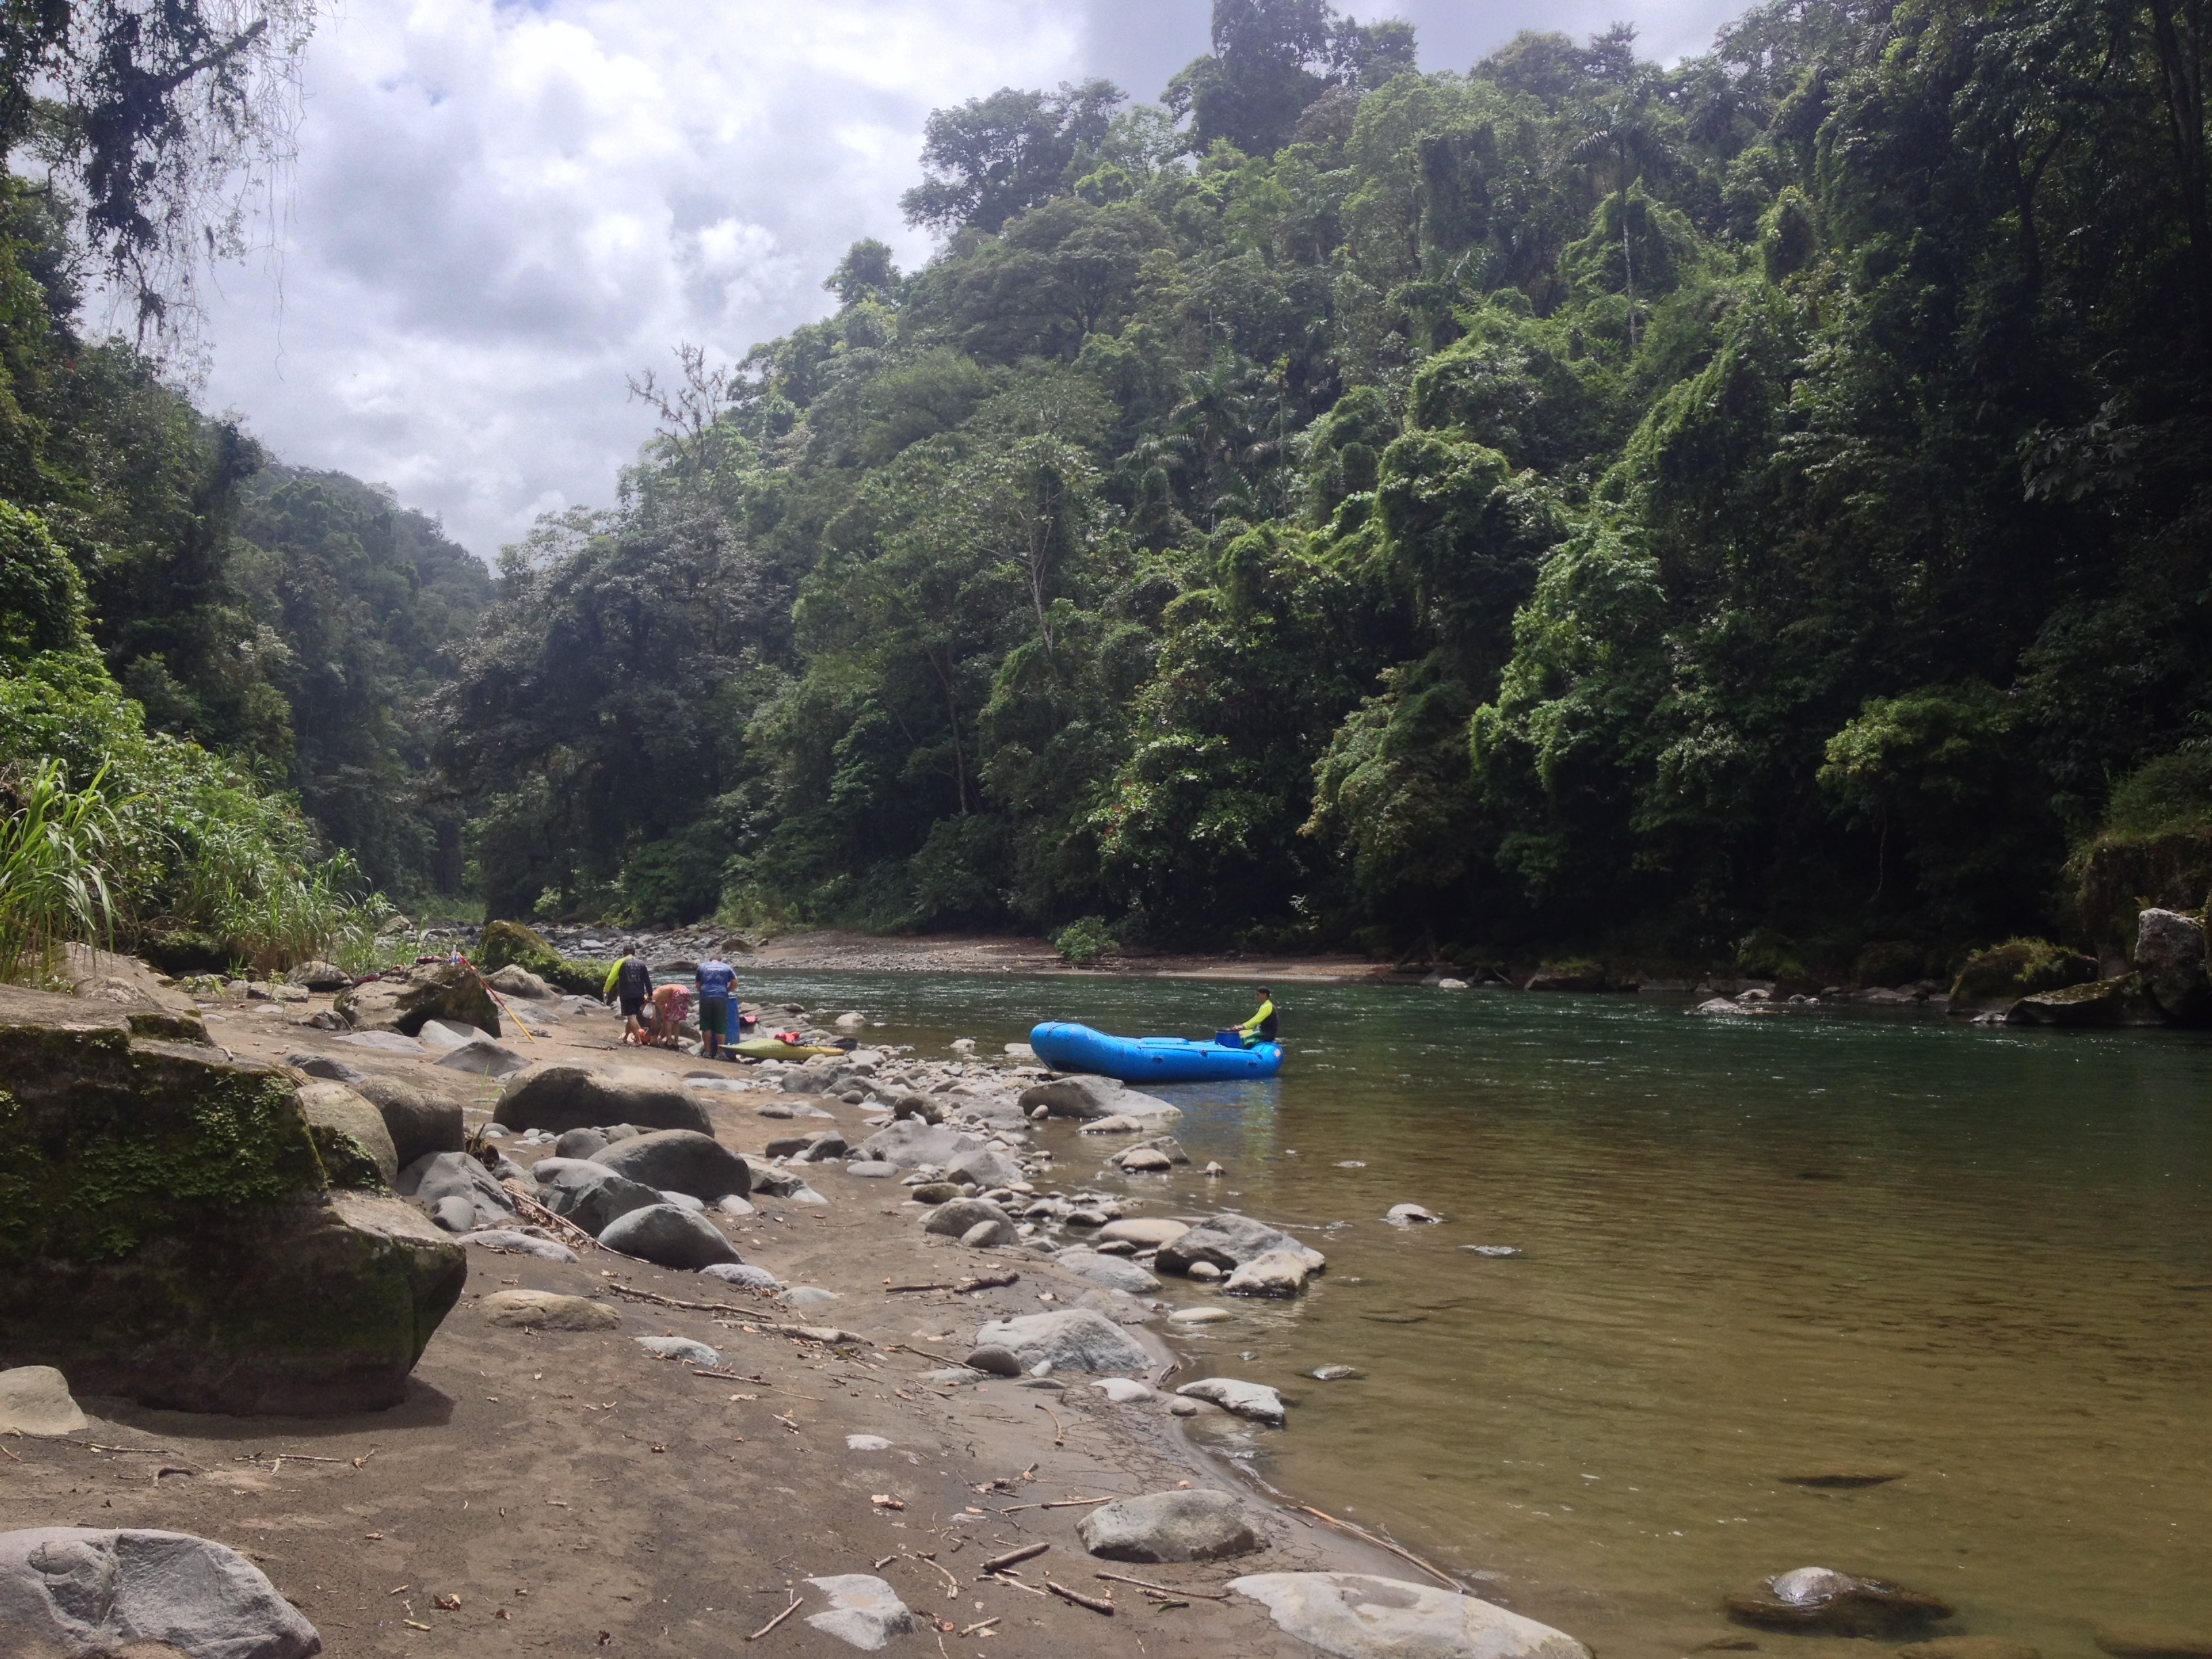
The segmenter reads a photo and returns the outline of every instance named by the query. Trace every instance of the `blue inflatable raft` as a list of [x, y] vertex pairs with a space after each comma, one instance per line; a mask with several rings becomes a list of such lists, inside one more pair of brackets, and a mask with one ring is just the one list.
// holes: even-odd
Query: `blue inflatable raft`
[[1127, 1038], [1107, 1035], [1079, 1024], [1052, 1022], [1033, 1027], [1030, 1043], [1041, 1061], [1058, 1071], [1100, 1074], [1133, 1084], [1273, 1079], [1281, 1069], [1283, 1053], [1279, 1043], [1263, 1042], [1247, 1048], [1173, 1037]]

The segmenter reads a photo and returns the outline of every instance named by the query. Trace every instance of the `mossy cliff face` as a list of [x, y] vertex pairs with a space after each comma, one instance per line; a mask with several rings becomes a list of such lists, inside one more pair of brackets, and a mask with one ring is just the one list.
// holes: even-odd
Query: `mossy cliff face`
[[134, 1036], [127, 1017], [67, 999], [0, 988], [0, 1364], [51, 1364], [81, 1393], [124, 1395], [150, 1405], [224, 1412], [330, 1414], [389, 1406], [466, 1278], [462, 1252], [402, 1200], [372, 1193], [335, 1194], [290, 1077], [274, 1069], [230, 1061], [216, 1048]]

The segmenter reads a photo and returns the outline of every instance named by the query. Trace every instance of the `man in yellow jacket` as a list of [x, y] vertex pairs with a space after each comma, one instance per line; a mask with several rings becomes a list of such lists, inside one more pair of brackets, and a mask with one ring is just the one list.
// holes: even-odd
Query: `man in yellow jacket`
[[1268, 988], [1257, 987], [1259, 1005], [1252, 1017], [1238, 1030], [1248, 1048], [1256, 1042], [1275, 1042], [1278, 1038], [1278, 1016]]
[[603, 987], [602, 1002], [618, 997], [625, 1024], [624, 1042], [635, 1043], [646, 1041], [642, 1011], [653, 989], [651, 967], [633, 950], [626, 951], [611, 967]]

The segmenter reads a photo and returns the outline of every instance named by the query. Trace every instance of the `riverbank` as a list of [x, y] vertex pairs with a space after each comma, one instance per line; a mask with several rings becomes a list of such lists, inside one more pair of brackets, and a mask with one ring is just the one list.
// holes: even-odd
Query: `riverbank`
[[[1222, 1584], [1237, 1574], [1337, 1571], [1422, 1581], [1420, 1570], [1267, 1496], [1224, 1459], [1263, 1431], [1170, 1390], [1211, 1367], [1176, 1364], [1152, 1334], [1160, 1391], [1116, 1405], [1085, 1375], [982, 1380], [955, 1370], [984, 1322], [1103, 1301], [1132, 1331], [1158, 1333], [1200, 1287], [1170, 1280], [1156, 1297], [1111, 1297], [1032, 1249], [975, 1249], [927, 1233], [898, 1185], [824, 1163], [804, 1166], [818, 1202], [757, 1195], [748, 1214], [714, 1217], [740, 1253], [785, 1287], [777, 1297], [586, 1247], [574, 1262], [471, 1249], [468, 1291], [434, 1334], [397, 1410], [327, 1421], [202, 1417], [87, 1399], [89, 1429], [62, 1440], [17, 1440], [0, 1473], [0, 1529], [53, 1524], [171, 1528], [221, 1540], [249, 1554], [318, 1626], [331, 1655], [477, 1656], [489, 1652], [736, 1654], [798, 1597], [802, 1608], [759, 1640], [805, 1654], [847, 1650], [803, 1620], [823, 1603], [806, 1579], [852, 1573], [883, 1577], [941, 1653], [1220, 1651], [1286, 1656], [1313, 1652]], [[484, 1125], [498, 1085], [309, 1026], [328, 999], [203, 1001], [212, 1040], [240, 1057], [292, 1065], [313, 1056], [462, 1103], [471, 1124]], [[1089, 1556], [1074, 1529], [1099, 1501], [1188, 1486], [1235, 1492], [1259, 1535], [1257, 1550], [1208, 1564], [1131, 1565]], [[766, 1166], [768, 1143], [801, 1127], [865, 1139], [880, 1110], [730, 1071], [701, 1096], [720, 1141]], [[506, 1038], [530, 1057], [698, 1074], [699, 1061], [672, 1053], [620, 1048], [611, 1016], [526, 1005], [539, 1032]], [[563, 1331], [498, 1322], [486, 1298], [515, 1289], [588, 1299], [608, 1328]], [[1057, 1123], [1033, 1144], [1088, 1182], [1099, 1145]], [[956, 1109], [971, 1084], [1007, 1082], [1001, 1065], [956, 1058], [931, 1066]], [[1007, 1575], [978, 1577], [981, 1560], [1042, 1542], [1052, 1548]], [[657, 1358], [638, 1337], [688, 1338], [714, 1355]], [[1042, 1589], [1048, 1580], [1115, 1607], [1110, 1616]], [[1133, 1188], [1111, 1201], [1132, 1217], [1163, 1207]], [[527, 1165], [550, 1149], [501, 1142]], [[1011, 1281], [963, 1293], [963, 1279]]]

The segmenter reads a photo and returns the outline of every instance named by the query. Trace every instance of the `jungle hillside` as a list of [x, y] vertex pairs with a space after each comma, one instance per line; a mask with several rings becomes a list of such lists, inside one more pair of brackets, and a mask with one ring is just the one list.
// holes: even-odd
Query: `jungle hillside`
[[[938, 239], [919, 270], [864, 239], [826, 276], [823, 318], [727, 362], [688, 344], [631, 384], [659, 425], [607, 507], [548, 518], [487, 572], [418, 515], [353, 479], [294, 472], [170, 386], [134, 346], [82, 337], [72, 272], [118, 239], [93, 197], [14, 179], [0, 255], [9, 398], [0, 418], [10, 617], [0, 740], [15, 789], [58, 757], [65, 788], [158, 793], [167, 767], [259, 804], [293, 865], [402, 902], [477, 905], [490, 919], [1051, 933], [1085, 959], [1115, 946], [1338, 950], [1468, 965], [1564, 957], [1896, 981], [2018, 934], [2123, 950], [2142, 904], [2198, 909], [2212, 881], [2212, 210], [2204, 0], [1771, 0], [1671, 67], [1639, 56], [1635, 32], [1523, 35], [1465, 68], [1424, 68], [1409, 25], [1356, 22], [1320, 0], [1212, 0], [1212, 46], [1147, 104], [1103, 81], [999, 92], [933, 114], [904, 217]], [[162, 854], [137, 901], [154, 933], [222, 931], [187, 902], [189, 856]], [[18, 112], [11, 155], [53, 129]]]

